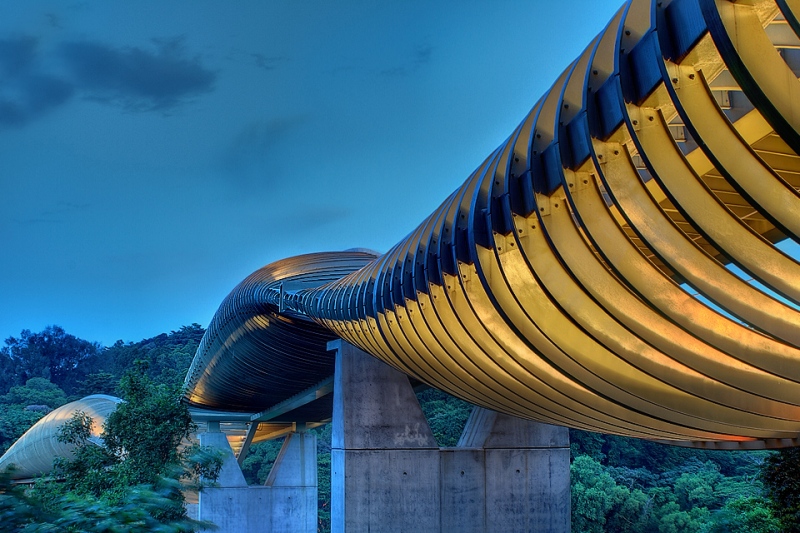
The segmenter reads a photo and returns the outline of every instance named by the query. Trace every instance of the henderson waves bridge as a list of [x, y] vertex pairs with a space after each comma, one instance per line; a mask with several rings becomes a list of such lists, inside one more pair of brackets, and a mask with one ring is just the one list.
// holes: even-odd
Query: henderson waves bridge
[[[381, 450], [379, 431], [407, 415], [381, 412], [380, 404], [409, 396], [380, 376], [369, 388], [370, 372], [435, 387], [482, 407], [472, 417], [461, 441], [486, 447], [500, 420], [523, 420], [712, 449], [776, 448], [800, 445], [800, 265], [786, 250], [800, 237], [800, 0], [631, 0], [566, 70], [513, 132], [435, 212], [384, 255], [355, 251], [310, 254], [278, 261], [251, 274], [226, 297], [204, 336], [186, 379], [186, 398], [199, 420], [250, 422], [239, 458], [251, 442], [288, 434], [334, 419], [333, 510], [334, 530], [361, 530], [348, 508], [377, 513], [379, 496], [362, 493], [360, 501], [336, 494], [353, 491], [346, 461], [356, 464], [356, 450]], [[518, 445], [522, 449], [559, 448], [550, 460], [551, 485], [568, 452], [564, 434], [520, 421], [513, 432], [548, 436], [545, 441]], [[360, 422], [375, 443], [347, 445]], [[367, 388], [379, 406], [349, 403]], [[405, 438], [431, 444], [424, 429], [412, 435], [407, 420]], [[569, 530], [567, 479], [566, 521], [541, 530]], [[442, 473], [438, 495], [455, 482]], [[440, 521], [444, 524], [446, 496], [441, 496]], [[488, 510], [489, 481], [481, 489]], [[367, 375], [357, 388], [356, 368]], [[371, 491], [381, 490], [374, 470]]]

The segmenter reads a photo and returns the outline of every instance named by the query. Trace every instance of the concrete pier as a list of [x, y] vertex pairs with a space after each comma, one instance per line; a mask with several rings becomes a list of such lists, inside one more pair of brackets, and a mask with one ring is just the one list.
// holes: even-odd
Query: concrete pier
[[458, 446], [439, 449], [406, 376], [346, 342], [334, 341], [328, 347], [337, 352], [334, 382], [334, 403], [332, 435], [332, 533], [398, 533], [412, 531], [450, 533], [528, 532], [570, 533], [569, 442], [568, 429], [519, 419], [476, 407], [470, 417]]
[[438, 530], [440, 519], [439, 492], [439, 448], [406, 376], [344, 341], [335, 341], [328, 346], [337, 349], [334, 383], [331, 462], [331, 533], [390, 532], [432, 532]]
[[442, 507], [442, 533], [525, 532], [568, 533], [570, 529], [569, 439], [567, 428], [533, 422], [475, 407], [456, 448], [441, 449]]
[[201, 445], [210, 446], [223, 451], [226, 455], [216, 487], [203, 489], [199, 494], [198, 519], [211, 522], [218, 526], [217, 533], [265, 532], [274, 533], [315, 533], [317, 529], [317, 486], [316, 435], [304, 433], [290, 433], [286, 438], [264, 486], [248, 486], [224, 434], [218, 431], [211, 431], [199, 435]]

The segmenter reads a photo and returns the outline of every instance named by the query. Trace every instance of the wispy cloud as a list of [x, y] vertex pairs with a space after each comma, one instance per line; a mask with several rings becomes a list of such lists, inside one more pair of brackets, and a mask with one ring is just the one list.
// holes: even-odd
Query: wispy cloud
[[264, 54], [266, 53], [248, 51], [241, 48], [235, 47], [230, 49], [227, 58], [230, 61], [256, 67], [265, 71], [272, 71], [277, 69], [282, 65], [290, 61], [290, 58], [283, 56]]
[[0, 39], [0, 71], [6, 76], [16, 76], [25, 71], [30, 69], [36, 56], [38, 41], [30, 36], [17, 36], [9, 38]]
[[262, 69], [267, 70], [273, 70], [277, 67], [280, 62], [285, 61], [286, 58], [279, 57], [275, 56], [269, 56], [259, 53], [251, 53], [250, 56], [256, 66]]
[[137, 47], [116, 48], [99, 42], [69, 42], [61, 45], [62, 54], [79, 90], [87, 97], [97, 101], [119, 105], [129, 110], [139, 111], [168, 110], [195, 96], [212, 90], [217, 74], [203, 66], [198, 58], [188, 58], [184, 56], [180, 39], [155, 42], [157, 49], [153, 51]]
[[205, 67], [198, 58], [191, 58], [186, 55], [181, 38], [153, 40], [153, 50], [137, 47], [114, 47], [100, 42], [78, 41], [59, 43], [56, 55], [42, 49], [38, 39], [29, 35], [0, 37], [0, 128], [21, 127], [67, 103], [75, 95], [98, 102], [121, 107], [127, 111], [157, 111], [165, 113], [199, 95], [212, 90], [218, 74]]
[[254, 178], [269, 182], [280, 166], [280, 162], [285, 156], [285, 149], [291, 135], [297, 132], [301, 125], [306, 122], [306, 118], [299, 116], [285, 116], [270, 119], [253, 121], [244, 125], [232, 139], [222, 157], [222, 166], [226, 173], [236, 181], [241, 181], [243, 185], [251, 185]]
[[89, 203], [79, 203], [64, 201], [60, 201], [36, 213], [32, 213], [32, 217], [21, 219], [15, 219], [14, 222], [21, 225], [38, 224], [58, 224], [63, 223], [88, 210], [93, 206]]
[[404, 63], [393, 67], [381, 70], [379, 74], [383, 76], [403, 76], [411, 74], [417, 71], [430, 62], [433, 52], [433, 47], [429, 44], [417, 46], [412, 53], [411, 58]]
[[3, 76], [3, 83], [0, 89], [0, 127], [20, 127], [64, 103], [73, 95], [73, 87], [69, 82], [44, 73], [38, 65], [38, 40], [29, 36], [18, 36], [0, 40], [0, 72]]

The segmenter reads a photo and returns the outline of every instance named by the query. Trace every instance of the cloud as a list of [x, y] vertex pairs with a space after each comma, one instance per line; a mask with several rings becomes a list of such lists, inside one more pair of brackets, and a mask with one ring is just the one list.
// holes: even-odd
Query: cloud
[[0, 71], [6, 76], [16, 76], [29, 69], [35, 59], [38, 45], [37, 39], [30, 36], [19, 36], [0, 40]]
[[280, 62], [285, 61], [285, 58], [281, 57], [273, 56], [267, 56], [263, 54], [259, 53], [251, 53], [250, 56], [256, 66], [265, 70], [274, 70]]
[[203, 66], [198, 58], [186, 58], [180, 38], [153, 40], [156, 49], [151, 51], [136, 47], [116, 48], [103, 43], [86, 41], [60, 43], [57, 54], [42, 52], [38, 39], [28, 35], [0, 37], [0, 129], [23, 126], [65, 104], [75, 95], [106, 104], [121, 106], [128, 111], [167, 111], [198, 95], [212, 90], [218, 74]]
[[284, 56], [269, 55], [261, 52], [253, 52], [237, 47], [233, 47], [229, 52], [226, 59], [234, 62], [256, 67], [268, 72], [275, 70], [290, 60], [288, 57]]
[[222, 166], [226, 173], [241, 185], [248, 186], [252, 185], [254, 178], [265, 183], [271, 181], [281, 170], [280, 162], [285, 156], [287, 146], [302, 124], [306, 122], [306, 118], [299, 116], [285, 116], [264, 120], [254, 121], [244, 125], [233, 138], [222, 156]]
[[3, 75], [3, 83], [0, 89], [0, 127], [20, 127], [32, 120], [65, 103], [72, 95], [74, 90], [71, 84], [64, 80], [42, 73], [38, 65], [38, 40], [29, 36], [19, 36], [0, 40], [0, 71]]
[[57, 14], [48, 12], [44, 14], [45, 17], [49, 26], [56, 29], [63, 29], [61, 22], [61, 18]]
[[19, 225], [39, 224], [62, 224], [74, 218], [78, 215], [92, 208], [92, 204], [88, 203], [77, 203], [65, 201], [59, 201], [55, 204], [40, 210], [39, 212], [28, 218], [21, 219], [19, 218], [13, 220]]
[[184, 57], [179, 38], [165, 41], [154, 41], [158, 48], [155, 52], [136, 47], [116, 48], [102, 43], [85, 41], [61, 44], [61, 53], [78, 87], [87, 98], [97, 101], [119, 105], [128, 110], [141, 111], [167, 110], [181, 104], [189, 98], [212, 90], [217, 74], [203, 67], [197, 58], [191, 59]]
[[383, 76], [404, 76], [415, 72], [430, 62], [434, 48], [430, 45], [418, 45], [412, 54], [411, 59], [400, 65], [382, 70], [378, 73]]
[[426, 64], [430, 61], [432, 54], [434, 48], [430, 45], [423, 45], [417, 47], [414, 54], [414, 66], [420, 66]]

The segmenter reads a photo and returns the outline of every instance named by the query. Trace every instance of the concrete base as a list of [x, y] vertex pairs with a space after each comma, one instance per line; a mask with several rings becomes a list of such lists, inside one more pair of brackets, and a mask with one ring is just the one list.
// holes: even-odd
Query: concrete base
[[332, 473], [332, 533], [391, 532], [404, 533], [410, 531], [453, 533], [523, 532], [566, 533], [570, 531], [569, 444], [568, 429], [523, 420], [475, 407], [457, 448], [439, 449], [406, 376], [344, 341], [333, 341], [328, 348], [337, 350], [331, 451]]
[[247, 486], [243, 476], [224, 434], [211, 432], [200, 434], [201, 445], [210, 445], [227, 453], [216, 487], [203, 489], [199, 495], [197, 519], [214, 523], [218, 533], [266, 532], [275, 533], [313, 533], [317, 531], [317, 482], [316, 437], [311, 434], [293, 433], [287, 436], [264, 486]]

